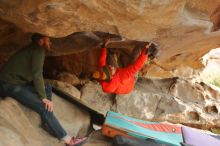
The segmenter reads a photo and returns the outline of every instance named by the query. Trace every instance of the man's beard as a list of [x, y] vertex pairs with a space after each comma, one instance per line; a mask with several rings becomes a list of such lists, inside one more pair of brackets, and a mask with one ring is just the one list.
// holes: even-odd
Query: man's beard
[[43, 47], [45, 51], [46, 55], [51, 56], [50, 53], [51, 55], [52, 50], [50, 46], [44, 45]]

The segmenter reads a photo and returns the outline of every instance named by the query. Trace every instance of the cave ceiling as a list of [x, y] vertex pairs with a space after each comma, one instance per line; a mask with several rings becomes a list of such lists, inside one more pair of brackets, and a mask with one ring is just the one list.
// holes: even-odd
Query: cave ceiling
[[159, 47], [159, 54], [156, 62], [160, 67], [152, 65], [151, 72], [160, 72], [173, 71], [178, 68], [187, 67], [195, 69], [202, 68], [201, 57], [212, 49], [219, 47], [220, 43], [220, 1], [218, 0], [153, 0], [63, 0], [39, 0], [35, 1], [25, 0], [15, 0], [11, 1], [5, 0], [0, 0], [0, 49], [1, 57], [14, 52], [18, 48], [20, 48], [28, 43], [31, 33], [38, 32], [50, 36], [52, 39], [55, 55], [63, 55], [81, 52], [97, 48], [101, 45], [103, 35], [106, 33], [112, 34], [112, 43], [109, 44], [109, 47], [126, 49], [127, 47], [133, 49], [136, 44], [151, 41], [157, 43]]

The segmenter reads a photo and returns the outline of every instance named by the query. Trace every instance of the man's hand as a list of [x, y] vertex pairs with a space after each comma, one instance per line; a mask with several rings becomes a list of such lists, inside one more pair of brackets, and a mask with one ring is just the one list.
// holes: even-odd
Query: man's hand
[[49, 111], [50, 112], [54, 111], [53, 110], [53, 102], [45, 98], [41, 101], [45, 104], [45, 109]]

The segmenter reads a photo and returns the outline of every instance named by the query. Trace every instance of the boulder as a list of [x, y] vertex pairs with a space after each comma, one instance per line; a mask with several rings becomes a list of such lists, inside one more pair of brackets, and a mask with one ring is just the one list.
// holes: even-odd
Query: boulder
[[[0, 136], [1, 141], [0, 142], [0, 146], [11, 146], [15, 145], [20, 146], [63, 146], [64, 144], [59, 142], [59, 140], [49, 134], [41, 128], [41, 120], [39, 115], [30, 109], [25, 107], [13, 99], [8, 97], [4, 100], [0, 100], [0, 127], [1, 131]], [[53, 94], [54, 112], [57, 118], [61, 124], [70, 136], [82, 136], [86, 134], [90, 125], [90, 117], [88, 113], [79, 109], [79, 108], [71, 104], [57, 96]]]
[[204, 123], [211, 125], [220, 126], [220, 122], [218, 117], [220, 112], [219, 105], [220, 105], [219, 98], [219, 91], [204, 83], [191, 80], [187, 80], [175, 78], [170, 78], [166, 79], [139, 79], [136, 84], [134, 91], [132, 93], [125, 95], [116, 95], [116, 111], [123, 114], [145, 120], [156, 121], [168, 121], [174, 123], [193, 124], [197, 124], [204, 125]]
[[80, 80], [78, 78], [75, 74], [72, 74], [67, 72], [63, 72], [59, 74], [58, 74], [56, 78], [59, 82], [60, 81], [73, 85], [79, 85], [80, 84]]
[[75, 87], [72, 85], [68, 83], [55, 80], [46, 80], [46, 82], [50, 84], [54, 87], [58, 88], [77, 98], [80, 99], [81, 94], [79, 90]]
[[114, 99], [114, 95], [112, 94], [108, 94], [103, 92], [99, 83], [95, 82], [90, 82], [86, 84], [85, 84], [83, 88], [81, 90], [82, 95], [81, 96], [82, 101], [86, 103], [92, 107], [90, 108], [92, 108], [101, 113], [105, 115], [109, 110], [113, 109]]

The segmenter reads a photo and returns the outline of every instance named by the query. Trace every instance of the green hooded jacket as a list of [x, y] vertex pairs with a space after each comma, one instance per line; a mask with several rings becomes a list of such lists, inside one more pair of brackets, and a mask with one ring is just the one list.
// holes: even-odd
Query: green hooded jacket
[[45, 56], [45, 52], [43, 48], [37, 44], [31, 43], [31, 44], [27, 46], [19, 51], [8, 60], [8, 61], [3, 67], [0, 72], [0, 80], [13, 84], [17, 85], [24, 84], [31, 82], [33, 82], [34, 86], [35, 87], [40, 99], [46, 98], [45, 87], [43, 77], [43, 67]]

